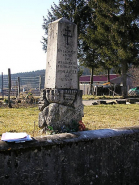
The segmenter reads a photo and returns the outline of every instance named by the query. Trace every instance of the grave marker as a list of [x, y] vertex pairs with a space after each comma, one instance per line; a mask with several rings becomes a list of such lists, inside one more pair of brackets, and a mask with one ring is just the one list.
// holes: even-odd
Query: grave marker
[[77, 26], [73, 23], [64, 18], [62, 18], [50, 24], [49, 23], [48, 32], [48, 40], [47, 61], [46, 67], [45, 84], [45, 88], [53, 88], [76, 89], [78, 88], [77, 69]]
[[40, 105], [39, 107], [41, 111], [39, 115], [39, 127], [45, 130], [47, 126], [52, 126], [56, 130], [62, 131], [63, 126], [70, 127], [71, 122], [74, 121], [78, 122], [82, 119], [83, 113], [82, 95], [82, 91], [78, 89], [78, 82], [77, 59], [77, 25], [69, 21], [65, 18], [61, 18], [49, 24], [48, 29], [48, 35], [47, 58], [46, 68], [45, 81], [45, 88], [42, 93], [40, 100]]

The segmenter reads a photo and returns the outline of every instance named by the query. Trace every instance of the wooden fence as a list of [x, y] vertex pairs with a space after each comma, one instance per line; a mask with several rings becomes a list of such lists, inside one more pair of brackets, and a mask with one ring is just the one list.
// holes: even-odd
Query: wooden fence
[[40, 92], [44, 87], [44, 76], [25, 77], [16, 77], [13, 75], [11, 75], [11, 72], [9, 68], [8, 71], [8, 75], [3, 75], [3, 73], [1, 73], [0, 78], [0, 97], [4, 98], [5, 96], [7, 97], [11, 96], [20, 97], [20, 94], [26, 94], [30, 92], [31, 93], [35, 96], [40, 96]]

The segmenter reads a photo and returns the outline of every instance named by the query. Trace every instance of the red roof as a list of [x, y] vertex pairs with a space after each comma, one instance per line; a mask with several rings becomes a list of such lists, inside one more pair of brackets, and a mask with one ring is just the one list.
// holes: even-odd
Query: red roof
[[[93, 77], [93, 81], [96, 82], [107, 82], [107, 75], [94, 75]], [[79, 79], [80, 82], [90, 82], [90, 75], [86, 75], [88, 76], [81, 76]], [[111, 80], [118, 77], [120, 75], [116, 74], [110, 74], [110, 80]]]

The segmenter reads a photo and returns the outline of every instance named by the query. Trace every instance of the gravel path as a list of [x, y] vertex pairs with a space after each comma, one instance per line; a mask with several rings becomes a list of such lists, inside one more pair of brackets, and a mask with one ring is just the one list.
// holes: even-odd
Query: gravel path
[[97, 100], [84, 100], [82, 101], [83, 105], [87, 106], [92, 105], [92, 103], [99, 101]]

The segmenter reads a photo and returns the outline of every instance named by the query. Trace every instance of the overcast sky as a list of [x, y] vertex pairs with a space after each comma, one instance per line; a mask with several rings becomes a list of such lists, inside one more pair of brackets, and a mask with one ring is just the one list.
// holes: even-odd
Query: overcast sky
[[42, 28], [43, 20], [43, 16], [47, 16], [47, 11], [51, 6], [54, 1], [57, 5], [60, 0], [0, 0], [0, 73], [7, 74], [8, 72], [8, 68], [11, 68], [11, 73], [25, 72], [39, 70], [46, 68], [46, 53], [42, 50], [42, 46], [41, 41], [44, 34], [44, 30]]

